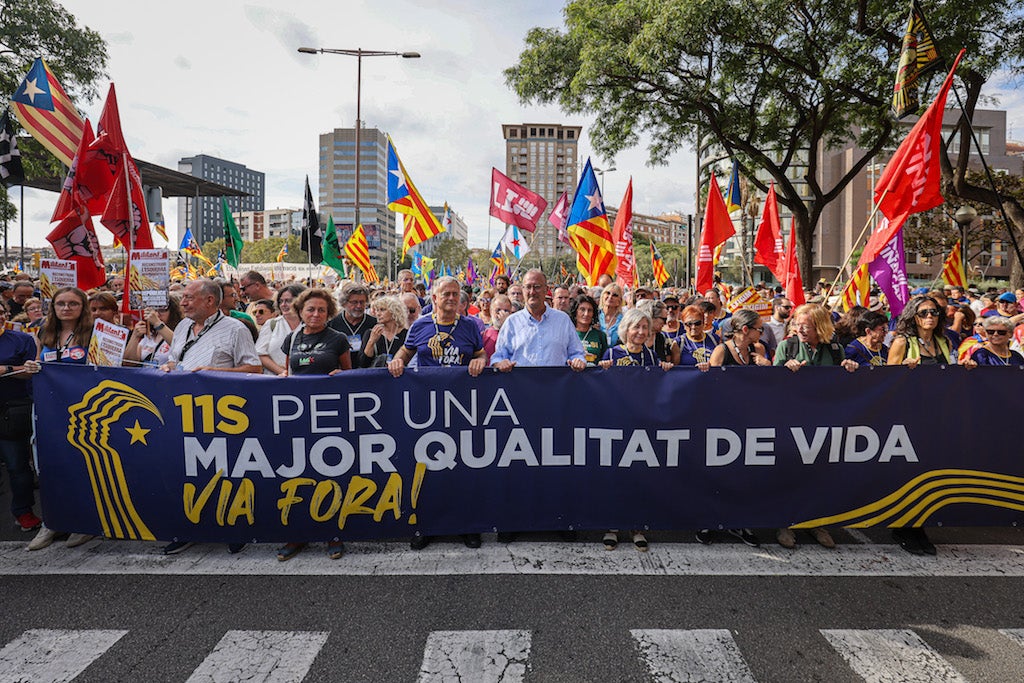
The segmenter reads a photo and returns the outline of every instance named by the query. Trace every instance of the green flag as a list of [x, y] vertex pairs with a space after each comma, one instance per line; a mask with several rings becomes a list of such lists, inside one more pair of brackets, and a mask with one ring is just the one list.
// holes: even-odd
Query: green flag
[[342, 259], [335, 225], [333, 222], [333, 216], [329, 216], [326, 234], [323, 240], [323, 264], [327, 265], [337, 272], [341, 278], [347, 277], [345, 268]]
[[224, 219], [225, 243], [225, 258], [230, 265], [237, 268], [240, 262], [240, 258], [243, 246], [243, 241], [234, 220], [226, 199], [222, 197], [222, 207]]

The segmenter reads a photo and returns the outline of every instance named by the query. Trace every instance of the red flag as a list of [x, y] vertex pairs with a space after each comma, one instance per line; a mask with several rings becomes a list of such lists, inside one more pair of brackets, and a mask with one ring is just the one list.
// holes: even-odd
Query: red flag
[[871, 262], [902, 226], [908, 216], [934, 208], [944, 202], [941, 192], [941, 173], [939, 161], [942, 151], [942, 120], [947, 96], [951, 87], [954, 73], [965, 51], [961, 49], [936, 98], [917, 122], [887, 164], [875, 188], [875, 200], [880, 212], [890, 220], [888, 230], [873, 233], [859, 260], [860, 264]]
[[[140, 178], [132, 173], [130, 168], [126, 170], [123, 163], [122, 168], [116, 177], [100, 221], [106, 227], [114, 234], [115, 243], [121, 244], [125, 249], [152, 249], [153, 245], [143, 191]], [[132, 244], [131, 232], [135, 233], [134, 246]], [[131, 202], [128, 198], [129, 194], [127, 184], [130, 184]]]
[[77, 173], [78, 181], [90, 188], [94, 197], [88, 201], [88, 207], [93, 214], [102, 213], [106, 206], [107, 198], [123, 165], [123, 156], [128, 156], [129, 173], [139, 178], [139, 172], [129, 153], [122, 133], [114, 84], [111, 83], [103, 110], [97, 124], [95, 140], [90, 144], [87, 153], [82, 157]]
[[53, 247], [57, 258], [77, 261], [77, 284], [80, 289], [87, 290], [102, 285], [106, 280], [105, 270], [99, 243], [87, 207], [80, 207], [81, 214], [73, 213], [61, 220], [57, 227], [48, 234], [46, 239]]
[[523, 230], [530, 232], [536, 231], [537, 223], [547, 206], [547, 200], [543, 197], [516, 183], [492, 166], [492, 186], [490, 214], [506, 224], [514, 225]]
[[796, 223], [794, 217], [791, 222], [791, 231], [785, 257], [785, 269], [783, 282], [786, 296], [796, 306], [806, 303], [802, 278], [796, 252]]
[[784, 285], [785, 259], [786, 254], [782, 235], [776, 193], [772, 182], [767, 195], [761, 222], [754, 243], [755, 252], [754, 261], [766, 266], [775, 278]]
[[632, 198], [632, 179], [630, 178], [622, 203], [616, 216], [612, 234], [618, 263], [616, 273], [617, 281], [620, 286], [634, 287], [636, 283], [636, 264], [633, 243]]
[[56, 222], [78, 213], [78, 207], [88, 205], [96, 196], [96, 191], [83, 182], [79, 173], [82, 163], [94, 138], [91, 122], [86, 118], [83, 125], [82, 135], [79, 139], [79, 144], [70, 166], [50, 222]]
[[713, 172], [710, 179], [710, 186], [699, 245], [697, 259], [697, 270], [696, 287], [698, 292], [702, 293], [712, 288], [714, 284], [713, 263], [713, 253], [715, 248], [726, 241], [735, 234], [735, 229], [726, 207], [716, 179]]

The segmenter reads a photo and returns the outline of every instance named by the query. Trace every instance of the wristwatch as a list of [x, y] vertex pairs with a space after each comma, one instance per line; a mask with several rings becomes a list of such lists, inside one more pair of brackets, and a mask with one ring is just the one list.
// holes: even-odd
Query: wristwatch
[[162, 323], [161, 323], [156, 326], [152, 327], [152, 331], [155, 333], [158, 332], [166, 327], [166, 325]]

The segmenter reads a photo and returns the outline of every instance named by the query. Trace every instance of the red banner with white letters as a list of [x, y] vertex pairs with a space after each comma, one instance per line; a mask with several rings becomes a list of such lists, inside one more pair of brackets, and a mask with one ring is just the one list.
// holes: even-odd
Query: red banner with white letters
[[531, 191], [515, 182], [500, 172], [496, 168], [492, 168], [492, 188], [490, 208], [490, 214], [504, 223], [517, 226], [522, 230], [533, 232], [548, 203], [544, 197]]

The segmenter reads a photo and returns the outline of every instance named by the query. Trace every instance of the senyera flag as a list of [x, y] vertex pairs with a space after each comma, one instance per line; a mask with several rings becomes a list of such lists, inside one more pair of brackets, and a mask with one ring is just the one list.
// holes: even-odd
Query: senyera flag
[[961, 49], [936, 98], [917, 122], [887, 164], [875, 187], [875, 201], [878, 209], [888, 220], [888, 228], [885, 232], [877, 230], [871, 235], [858, 264], [869, 263], [875, 259], [881, 249], [903, 225], [910, 215], [926, 211], [942, 204], [940, 159], [942, 152], [942, 122], [947, 96], [952, 84], [954, 74], [965, 52]]
[[538, 221], [546, 208], [548, 203], [545, 198], [518, 184], [496, 169], [492, 167], [490, 215], [509, 225], [514, 225], [523, 230], [530, 232], [535, 231]]
[[965, 288], [967, 285], [967, 280], [963, 265], [961, 242], [957, 241], [943, 264], [942, 276], [944, 281], [951, 286]]

